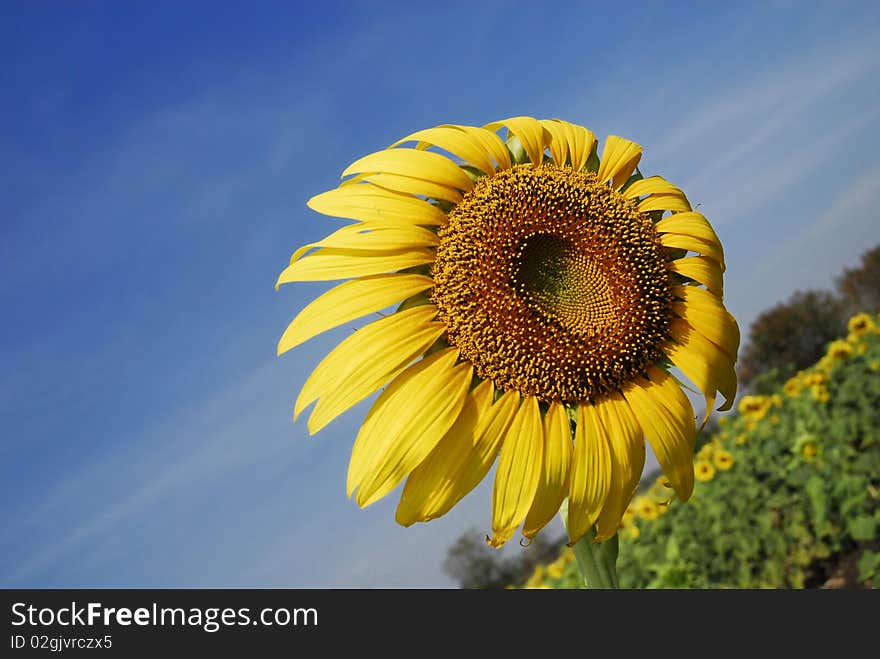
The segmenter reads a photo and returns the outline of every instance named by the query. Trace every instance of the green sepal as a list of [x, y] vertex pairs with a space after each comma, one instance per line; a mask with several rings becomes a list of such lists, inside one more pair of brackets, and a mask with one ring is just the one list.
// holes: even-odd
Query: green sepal
[[531, 162], [520, 140], [515, 136], [510, 136], [506, 143], [506, 146], [510, 154], [511, 158], [513, 164], [530, 164]]
[[589, 156], [584, 166], [583, 171], [597, 173], [599, 169], [600, 162], [598, 154], [598, 142], [594, 142]]

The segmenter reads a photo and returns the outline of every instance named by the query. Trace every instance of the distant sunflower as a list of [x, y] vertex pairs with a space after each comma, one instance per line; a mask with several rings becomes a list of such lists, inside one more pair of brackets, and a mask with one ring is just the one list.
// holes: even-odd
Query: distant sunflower
[[723, 250], [707, 219], [693, 209], [682, 191], [659, 176], [643, 178], [637, 170], [642, 147], [615, 135], [607, 138], [600, 158], [592, 131], [564, 121], [516, 117], [478, 127], [445, 125], [419, 131], [348, 166], [341, 186], [312, 198], [307, 205], [321, 214], [357, 220], [317, 242], [298, 249], [277, 283], [349, 279], [307, 305], [284, 332], [277, 349], [280, 354], [330, 328], [399, 304], [393, 312], [365, 325], [331, 351], [308, 378], [296, 402], [295, 417], [316, 400], [307, 425], [312, 433], [387, 384], [370, 409], [354, 443], [346, 487], [362, 507], [379, 500], [406, 479], [396, 518], [404, 526], [442, 516], [481, 481], [498, 459], [493, 496], [492, 545], [501, 546], [522, 523], [524, 536], [532, 538], [568, 499], [568, 532], [573, 543], [595, 524], [599, 541], [613, 535], [642, 475], [647, 437], [673, 489], [683, 501], [693, 492], [695, 418], [688, 398], [665, 368], [676, 365], [705, 395], [708, 416], [720, 391], [728, 409], [736, 393], [735, 361], [739, 342], [739, 328], [722, 303]]
[[645, 520], [650, 521], [655, 520], [662, 515], [663, 511], [662, 507], [646, 496], [640, 496], [635, 499], [633, 503], [638, 517]]
[[865, 334], [877, 331], [877, 327], [872, 316], [867, 313], [860, 313], [851, 317], [848, 322], [848, 328], [849, 332], [859, 338]]
[[715, 474], [715, 468], [711, 462], [707, 460], [698, 460], [695, 464], [695, 471], [696, 479], [702, 482], [706, 482], [712, 480]]
[[718, 450], [713, 457], [714, 466], [723, 471], [729, 470], [734, 465], [734, 458], [732, 454], [724, 450]]
[[842, 360], [851, 356], [853, 352], [853, 346], [848, 341], [842, 340], [835, 340], [829, 344], [827, 351], [827, 356], [832, 360]]

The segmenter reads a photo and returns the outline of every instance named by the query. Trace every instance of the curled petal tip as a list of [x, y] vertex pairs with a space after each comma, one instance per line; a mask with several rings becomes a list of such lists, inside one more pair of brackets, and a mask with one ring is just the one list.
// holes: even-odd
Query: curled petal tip
[[487, 544], [492, 547], [497, 549], [504, 545], [506, 541], [504, 538], [499, 538], [494, 535], [490, 537], [487, 533], [485, 540]]

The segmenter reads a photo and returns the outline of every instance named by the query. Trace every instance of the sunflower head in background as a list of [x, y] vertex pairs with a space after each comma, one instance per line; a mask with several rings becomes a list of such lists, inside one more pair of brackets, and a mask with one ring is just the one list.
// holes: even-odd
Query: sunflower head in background
[[707, 219], [691, 207], [683, 191], [657, 175], [645, 179], [637, 169], [642, 153], [640, 145], [609, 135], [600, 153], [592, 131], [564, 121], [515, 117], [481, 127], [445, 125], [412, 133], [384, 150], [363, 157], [345, 169], [341, 185], [307, 202], [318, 213], [356, 221], [295, 252], [277, 282], [346, 280], [307, 305], [284, 332], [277, 349], [280, 354], [335, 326], [391, 308], [392, 312], [362, 326], [328, 354], [308, 377], [295, 404], [295, 418], [314, 402], [307, 426], [314, 434], [347, 409], [383, 388], [360, 427], [352, 452], [346, 488], [362, 507], [379, 500], [406, 479], [396, 516], [404, 526], [442, 516], [478, 484], [496, 463], [491, 544], [499, 547], [520, 527], [529, 540], [567, 503], [567, 528], [573, 544], [595, 525], [597, 541], [615, 535], [644, 467], [646, 437], [678, 498], [688, 500], [694, 485], [693, 456], [697, 421], [688, 398], [668, 369], [676, 366], [705, 396], [707, 419], [720, 392], [728, 409], [736, 394], [735, 362], [740, 338], [736, 322], [722, 304], [723, 250]]

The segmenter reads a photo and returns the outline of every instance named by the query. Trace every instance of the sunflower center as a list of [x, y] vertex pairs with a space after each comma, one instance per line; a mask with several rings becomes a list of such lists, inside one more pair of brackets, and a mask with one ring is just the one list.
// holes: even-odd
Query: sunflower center
[[449, 223], [439, 231], [440, 241], [432, 274], [436, 283], [431, 296], [447, 326], [448, 339], [473, 363], [479, 376], [506, 390], [514, 389], [545, 401], [574, 402], [596, 398], [616, 390], [662, 356], [660, 350], [671, 316], [669, 280], [658, 237], [649, 218], [638, 212], [635, 205], [591, 175], [551, 165], [517, 167], [480, 179], [449, 214]]
[[589, 333], [613, 318], [612, 309], [613, 299], [608, 281], [600, 265], [581, 253], [573, 242], [556, 235], [539, 233], [531, 236], [524, 241], [520, 249], [518, 269], [515, 276], [516, 292], [527, 305], [547, 318], [556, 320], [563, 326], [574, 332]]

